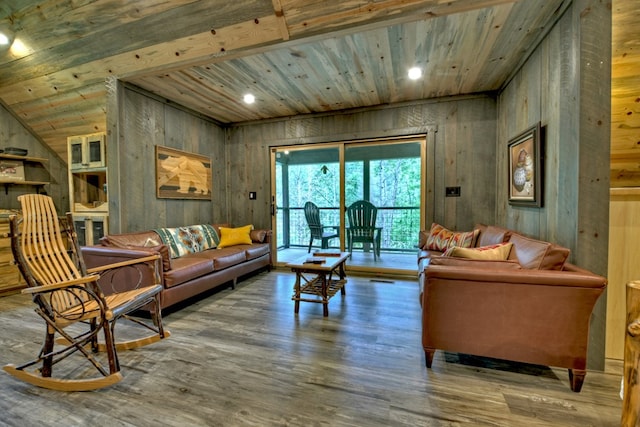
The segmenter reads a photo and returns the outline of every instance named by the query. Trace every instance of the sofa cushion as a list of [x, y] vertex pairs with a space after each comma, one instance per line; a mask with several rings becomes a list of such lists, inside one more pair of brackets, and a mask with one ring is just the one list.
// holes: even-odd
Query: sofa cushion
[[251, 246], [247, 245], [235, 245], [227, 248], [220, 248], [213, 250], [209, 250], [188, 255], [188, 257], [196, 257], [210, 260], [213, 263], [214, 271], [218, 271], [246, 261], [247, 257], [245, 249]]
[[253, 225], [246, 225], [246, 226], [234, 228], [221, 227], [219, 228], [220, 234], [220, 241], [217, 248], [223, 248], [236, 245], [243, 244], [251, 244], [252, 242], [250, 234], [251, 230], [253, 230]]
[[510, 243], [503, 243], [495, 245], [483, 246], [475, 248], [468, 248], [452, 247], [445, 252], [444, 256], [465, 258], [487, 260], [508, 260], [513, 244], [509, 242]]
[[474, 245], [480, 230], [474, 230], [467, 232], [456, 232], [449, 230], [442, 226], [436, 223], [433, 223], [428, 236], [425, 249], [444, 252], [449, 248], [455, 246], [467, 248], [475, 246]]
[[517, 233], [512, 233], [508, 241], [514, 244], [509, 259], [516, 259], [522, 267], [530, 269], [551, 270], [561, 270], [569, 255], [570, 250], [561, 246], [523, 236]]
[[476, 242], [476, 246], [486, 246], [498, 244], [503, 243], [508, 241], [513, 231], [502, 227], [490, 225], [478, 224], [475, 227], [481, 231]]
[[235, 247], [225, 250], [223, 249], [217, 252], [216, 256], [213, 260], [214, 266], [214, 270], [217, 271], [239, 264], [246, 261], [246, 252], [242, 248]]
[[213, 261], [210, 259], [187, 255], [174, 259], [172, 262], [172, 270], [164, 272], [164, 283], [166, 288], [172, 287], [196, 278], [210, 273], [214, 271]]
[[194, 241], [189, 227], [178, 227], [174, 228], [161, 228], [153, 230], [160, 236], [163, 243], [169, 247], [170, 257], [173, 259], [186, 255], [186, 254], [195, 252], [200, 248]]
[[247, 260], [251, 260], [259, 257], [269, 253], [270, 249], [269, 244], [256, 244], [252, 245], [247, 245], [245, 249], [246, 257]]

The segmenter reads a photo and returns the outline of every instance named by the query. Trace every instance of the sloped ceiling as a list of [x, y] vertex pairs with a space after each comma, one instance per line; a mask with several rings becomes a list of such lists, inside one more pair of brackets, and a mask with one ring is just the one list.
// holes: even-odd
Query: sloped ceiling
[[[439, 1], [383, 0], [379, 1], [299, 0], [152, 0], [138, 1], [106, 0], [2, 0], [5, 16], [0, 16], [0, 24], [10, 24], [18, 36], [11, 51], [0, 53], [0, 101], [62, 158], [66, 159], [66, 136], [106, 130], [106, 78], [114, 76], [171, 101], [186, 106], [223, 124], [370, 106], [421, 99], [498, 90], [523, 61], [566, 7], [567, 0], [465, 0]], [[415, 82], [406, 76], [409, 66], [422, 67], [425, 77]], [[257, 102], [248, 106], [241, 101], [244, 93], [254, 93]]]

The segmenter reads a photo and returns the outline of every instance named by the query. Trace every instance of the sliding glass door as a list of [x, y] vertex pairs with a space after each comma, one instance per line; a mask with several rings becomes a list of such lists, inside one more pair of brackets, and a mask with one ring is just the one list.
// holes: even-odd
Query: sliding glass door
[[[408, 253], [415, 254], [415, 247], [421, 225], [421, 199], [423, 178], [421, 178], [422, 162], [422, 140], [396, 142], [390, 141], [350, 144], [345, 145], [345, 209], [360, 200], [368, 201], [376, 208], [376, 233], [380, 233], [380, 237], [374, 236], [380, 243], [380, 254], [396, 260], [399, 268], [406, 257], [400, 256]], [[354, 257], [351, 265], [370, 265], [370, 259], [376, 260], [375, 257]], [[372, 250], [372, 244], [354, 245], [353, 251], [361, 250], [365, 255]], [[351, 226], [347, 220], [346, 227]], [[380, 256], [382, 264], [384, 256]]]
[[[372, 204], [376, 212], [375, 236], [373, 242], [362, 239], [354, 239], [351, 258], [347, 264], [350, 269], [375, 271], [386, 270], [415, 270], [415, 253], [424, 205], [425, 137], [335, 143], [309, 146], [277, 147], [272, 149], [272, 195], [274, 236], [277, 242], [276, 261], [280, 265], [322, 248], [322, 239], [312, 239], [311, 231], [305, 216], [304, 207], [307, 202], [311, 202], [317, 206], [322, 224], [329, 230], [339, 230], [338, 236], [325, 242], [329, 249], [347, 250], [350, 231], [354, 229], [347, 217], [347, 209], [356, 201], [366, 201]], [[378, 247], [374, 254], [374, 246]]]
[[[311, 241], [310, 231], [305, 216], [304, 207], [307, 202], [311, 202], [319, 208], [321, 222], [329, 226], [340, 227], [340, 202], [341, 198], [340, 187], [340, 146], [324, 146], [320, 148], [291, 147], [272, 150], [273, 188], [272, 199], [275, 224], [274, 228], [278, 251], [277, 261], [286, 262], [301, 255], [309, 250], [309, 242], [316, 250], [322, 242], [318, 239]], [[328, 240], [329, 248], [340, 249], [340, 238]]]

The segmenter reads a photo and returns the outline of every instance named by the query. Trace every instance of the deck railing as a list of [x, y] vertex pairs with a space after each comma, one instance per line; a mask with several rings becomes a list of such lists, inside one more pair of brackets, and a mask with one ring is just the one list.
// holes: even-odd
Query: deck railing
[[[376, 226], [382, 227], [381, 250], [387, 252], [414, 252], [418, 241], [418, 235], [420, 227], [420, 207], [378, 207]], [[288, 208], [279, 208], [278, 212], [277, 237], [278, 248], [307, 247], [309, 243], [309, 230], [302, 207], [292, 207]], [[326, 226], [339, 226], [340, 209], [336, 207], [320, 207], [321, 222]], [[338, 248], [339, 242], [337, 238], [329, 242], [332, 247]], [[319, 245], [320, 241], [315, 240], [314, 246]]]

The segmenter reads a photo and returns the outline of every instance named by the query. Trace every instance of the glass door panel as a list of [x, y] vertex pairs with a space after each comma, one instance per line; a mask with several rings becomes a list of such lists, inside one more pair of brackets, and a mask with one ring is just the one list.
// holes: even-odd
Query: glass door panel
[[[345, 148], [345, 211], [354, 202], [364, 200], [373, 204], [377, 211], [374, 233], [380, 233], [380, 237], [374, 236], [374, 240], [381, 242], [378, 251], [381, 256], [376, 258], [373, 253], [373, 243], [365, 242], [352, 243], [353, 253], [360, 253], [364, 256], [352, 256], [351, 265], [368, 265], [372, 262], [377, 263], [387, 254], [414, 253], [421, 224], [422, 167], [424, 146], [423, 139], [414, 141], [394, 142], [387, 141], [381, 142], [347, 144]], [[345, 216], [345, 227], [351, 226]]]
[[[313, 202], [318, 208], [322, 225], [340, 227], [340, 150], [338, 146], [323, 146], [323, 148], [279, 148], [272, 151], [273, 162], [275, 171], [273, 178], [275, 233], [277, 249], [276, 262], [285, 262], [321, 248], [322, 239], [311, 239], [311, 232], [305, 216], [304, 207], [307, 202]], [[340, 238], [334, 238], [327, 242], [330, 249], [340, 250]]]

